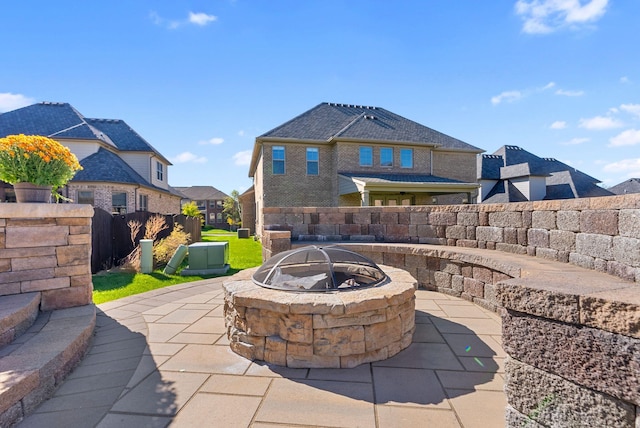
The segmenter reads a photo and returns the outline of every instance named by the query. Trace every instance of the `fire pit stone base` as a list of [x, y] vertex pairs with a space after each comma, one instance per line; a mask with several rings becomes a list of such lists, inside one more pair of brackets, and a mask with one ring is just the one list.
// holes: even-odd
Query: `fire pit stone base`
[[381, 267], [390, 278], [386, 283], [375, 287], [338, 292], [308, 293], [291, 292], [264, 288], [255, 284], [246, 274], [224, 283], [225, 301], [224, 312], [228, 338], [233, 351], [251, 360], [260, 360], [277, 365], [300, 368], [352, 368], [364, 363], [387, 359], [410, 345], [415, 327], [415, 280], [405, 271], [390, 267]]

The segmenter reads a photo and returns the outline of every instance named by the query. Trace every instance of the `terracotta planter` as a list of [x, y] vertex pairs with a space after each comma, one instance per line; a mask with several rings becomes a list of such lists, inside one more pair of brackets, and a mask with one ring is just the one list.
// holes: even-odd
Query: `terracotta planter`
[[16, 201], [19, 203], [51, 203], [52, 186], [40, 186], [25, 182], [13, 184], [16, 197]]

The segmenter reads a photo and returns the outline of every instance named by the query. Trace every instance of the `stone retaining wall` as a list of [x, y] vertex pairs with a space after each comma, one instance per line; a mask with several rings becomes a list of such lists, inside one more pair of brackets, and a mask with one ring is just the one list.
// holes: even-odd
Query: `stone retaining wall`
[[5, 295], [37, 292], [41, 293], [40, 310], [45, 311], [92, 304], [91, 251], [91, 222], [94, 209], [89, 205], [65, 204], [0, 204], [0, 296]]
[[613, 275], [632, 281], [640, 282], [640, 193], [622, 196], [500, 204], [428, 206], [375, 207], [264, 208], [264, 235], [271, 230], [290, 231], [293, 241], [311, 241], [400, 242], [444, 245], [495, 250], [538, 257], [572, 264]]

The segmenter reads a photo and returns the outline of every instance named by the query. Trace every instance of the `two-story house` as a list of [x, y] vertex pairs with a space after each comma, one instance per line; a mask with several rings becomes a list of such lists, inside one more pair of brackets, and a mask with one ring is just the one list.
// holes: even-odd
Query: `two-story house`
[[[126, 123], [120, 119], [87, 119], [68, 103], [43, 102], [1, 114], [0, 119], [0, 137], [16, 134], [41, 135], [54, 139], [69, 148], [77, 157], [83, 167], [62, 191], [62, 195], [78, 203], [86, 203], [113, 213], [127, 213], [137, 211], [147, 211], [168, 214], [180, 214], [180, 195], [168, 185], [168, 168], [171, 163]], [[5, 187], [6, 200], [11, 200], [11, 188]]]
[[224, 217], [223, 210], [224, 200], [228, 195], [212, 186], [199, 186], [181, 187], [175, 186], [175, 190], [179, 191], [184, 196], [182, 200], [183, 205], [191, 202], [195, 202], [199, 210], [202, 214], [206, 225], [214, 227], [227, 229], [229, 226]]
[[610, 191], [599, 186], [600, 181], [580, 171], [553, 158], [541, 158], [517, 146], [506, 144], [490, 155], [482, 155], [478, 157], [478, 180], [481, 186], [478, 201], [484, 203], [501, 203], [606, 196], [614, 195]]
[[255, 139], [249, 174], [254, 180], [256, 219], [256, 234], [263, 228], [261, 211], [263, 207], [295, 206], [319, 207], [328, 206], [374, 206], [472, 202], [476, 196], [478, 185], [476, 181], [476, 156], [483, 150], [379, 107], [329, 103], [322, 103]]

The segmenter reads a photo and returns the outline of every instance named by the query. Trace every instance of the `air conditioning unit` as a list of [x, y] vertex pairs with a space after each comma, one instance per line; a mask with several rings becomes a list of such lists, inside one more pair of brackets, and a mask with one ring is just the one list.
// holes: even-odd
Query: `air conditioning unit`
[[229, 242], [198, 242], [188, 246], [188, 259], [189, 265], [181, 271], [181, 275], [196, 275], [223, 274], [227, 272], [229, 268], [228, 260], [229, 260]]

